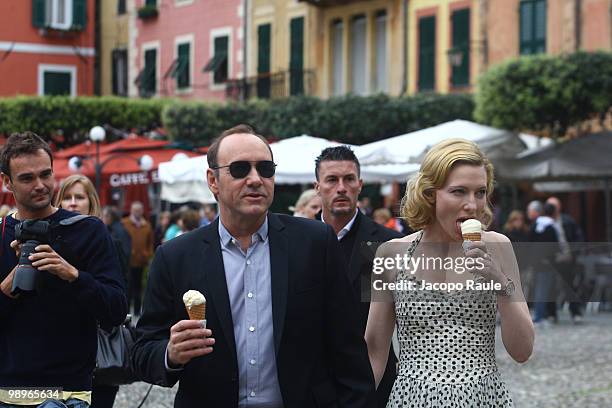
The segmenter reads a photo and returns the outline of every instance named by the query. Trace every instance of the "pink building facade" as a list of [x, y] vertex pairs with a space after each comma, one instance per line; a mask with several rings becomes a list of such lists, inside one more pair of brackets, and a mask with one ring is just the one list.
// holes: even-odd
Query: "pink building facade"
[[72, 96], [91, 95], [94, 91], [94, 66], [95, 50], [94, 29], [95, 13], [94, 0], [34, 0], [12, 1], [2, 0], [0, 6], [0, 97], [12, 97], [18, 95], [65, 95]]
[[200, 99], [222, 101], [226, 98], [226, 80], [243, 77], [244, 6], [242, 0], [134, 0], [137, 13], [131, 13], [129, 40], [129, 95], [148, 97], [173, 97], [183, 99]]

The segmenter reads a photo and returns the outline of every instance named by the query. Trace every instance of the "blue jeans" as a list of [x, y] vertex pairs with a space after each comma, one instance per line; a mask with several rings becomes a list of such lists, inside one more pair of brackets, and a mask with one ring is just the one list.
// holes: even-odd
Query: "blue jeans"
[[64, 401], [57, 400], [51, 399], [47, 400], [38, 406], [37, 408], [89, 408], [89, 404], [85, 401], [73, 398], [69, 398], [68, 400]]
[[34, 407], [41, 408], [89, 408], [89, 404], [86, 402], [78, 399], [72, 398], [67, 399], [69, 400], [64, 401], [53, 399], [49, 399], [38, 405], [20, 405], [8, 404], [0, 402], [0, 408], [30, 408]]
[[545, 270], [536, 271], [535, 275], [535, 290], [534, 303], [535, 315], [533, 321], [538, 322], [548, 317], [548, 305], [554, 298], [554, 284], [555, 272], [552, 270]]

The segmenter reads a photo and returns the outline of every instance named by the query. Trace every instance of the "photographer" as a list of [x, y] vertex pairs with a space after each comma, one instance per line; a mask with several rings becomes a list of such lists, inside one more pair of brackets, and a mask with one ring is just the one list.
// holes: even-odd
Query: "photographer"
[[[47, 144], [38, 136], [30, 132], [11, 135], [0, 155], [1, 176], [5, 187], [13, 193], [18, 212], [1, 220], [2, 239], [0, 252], [0, 407], [41, 405], [48, 393], [36, 392], [15, 399], [16, 392], [8, 392], [5, 388], [22, 389], [29, 386], [38, 391], [47, 390], [51, 387], [60, 388], [59, 395], [53, 393], [53, 398], [61, 401], [47, 401], [45, 406], [78, 408], [87, 407], [91, 401], [92, 374], [95, 364], [97, 341], [97, 324], [111, 326], [123, 323], [127, 310], [125, 291], [118, 258], [109, 235], [103, 223], [95, 217], [74, 220], [75, 213], [53, 207], [51, 203], [55, 181], [52, 168], [52, 154]], [[34, 247], [31, 255], [26, 257], [29, 247]]]

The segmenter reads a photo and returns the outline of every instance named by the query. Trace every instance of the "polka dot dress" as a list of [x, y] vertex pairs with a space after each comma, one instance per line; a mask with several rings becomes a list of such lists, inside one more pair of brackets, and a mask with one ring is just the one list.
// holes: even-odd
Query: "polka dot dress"
[[[386, 408], [403, 407], [417, 408], [422, 407], [513, 407], [513, 403], [497, 369], [495, 358], [495, 337], [496, 295], [490, 291], [463, 291], [395, 290], [394, 295], [398, 336], [400, 346], [399, 371]], [[413, 275], [400, 271], [396, 279], [415, 280]], [[408, 255], [412, 256], [421, 236], [408, 248]]]

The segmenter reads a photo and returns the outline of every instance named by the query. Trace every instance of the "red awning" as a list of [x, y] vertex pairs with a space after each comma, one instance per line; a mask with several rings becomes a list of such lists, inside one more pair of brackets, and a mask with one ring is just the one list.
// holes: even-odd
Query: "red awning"
[[[153, 164], [152, 170], [156, 170], [160, 162], [170, 161], [176, 154], [181, 153], [185, 154], [190, 157], [199, 156], [200, 153], [176, 149], [158, 149], [104, 154], [100, 153], [100, 163], [103, 165], [101, 173], [103, 183], [111, 174], [139, 173], [142, 171], [137, 160], [144, 155], [152, 156]], [[68, 167], [69, 159], [63, 158], [54, 160], [54, 172], [57, 179], [60, 180], [76, 173]], [[93, 179], [95, 176], [95, 157], [90, 157], [82, 159], [82, 165], [78, 172], [87, 176]]]
[[[84, 142], [66, 149], [54, 153], [54, 159], [65, 158], [69, 158], [75, 156], [84, 156], [95, 155], [95, 143], [88, 140]], [[101, 145], [102, 147], [107, 145]]]
[[[172, 143], [164, 140], [153, 140], [143, 137], [135, 135], [112, 143], [100, 143], [100, 153], [108, 153], [139, 150], [158, 149]], [[54, 158], [66, 158], [68, 159], [74, 156], [84, 157], [87, 156], [94, 156], [96, 153], [96, 144], [88, 140], [82, 143], [54, 153]]]
[[[148, 185], [158, 182], [157, 171], [159, 163], [170, 161], [176, 154], [181, 153], [190, 157], [199, 156], [201, 153], [178, 149], [164, 148], [171, 142], [151, 140], [141, 137], [133, 137], [100, 147], [100, 164], [102, 164], [99, 196], [103, 206], [112, 202], [111, 191], [115, 188], [123, 188], [125, 192], [125, 206], [124, 210], [129, 209], [129, 204], [135, 200], [143, 201], [146, 212], [148, 208], [148, 198], [147, 189]], [[82, 165], [77, 173], [85, 175], [95, 182], [95, 144], [84, 144], [62, 151], [74, 154], [55, 155], [54, 166], [55, 177], [58, 183], [75, 172], [68, 167], [68, 163], [71, 157], [78, 156], [82, 159]], [[142, 171], [138, 161], [144, 155], [149, 155], [153, 160], [153, 165], [150, 171]], [[83, 155], [73, 153], [90, 152]]]

